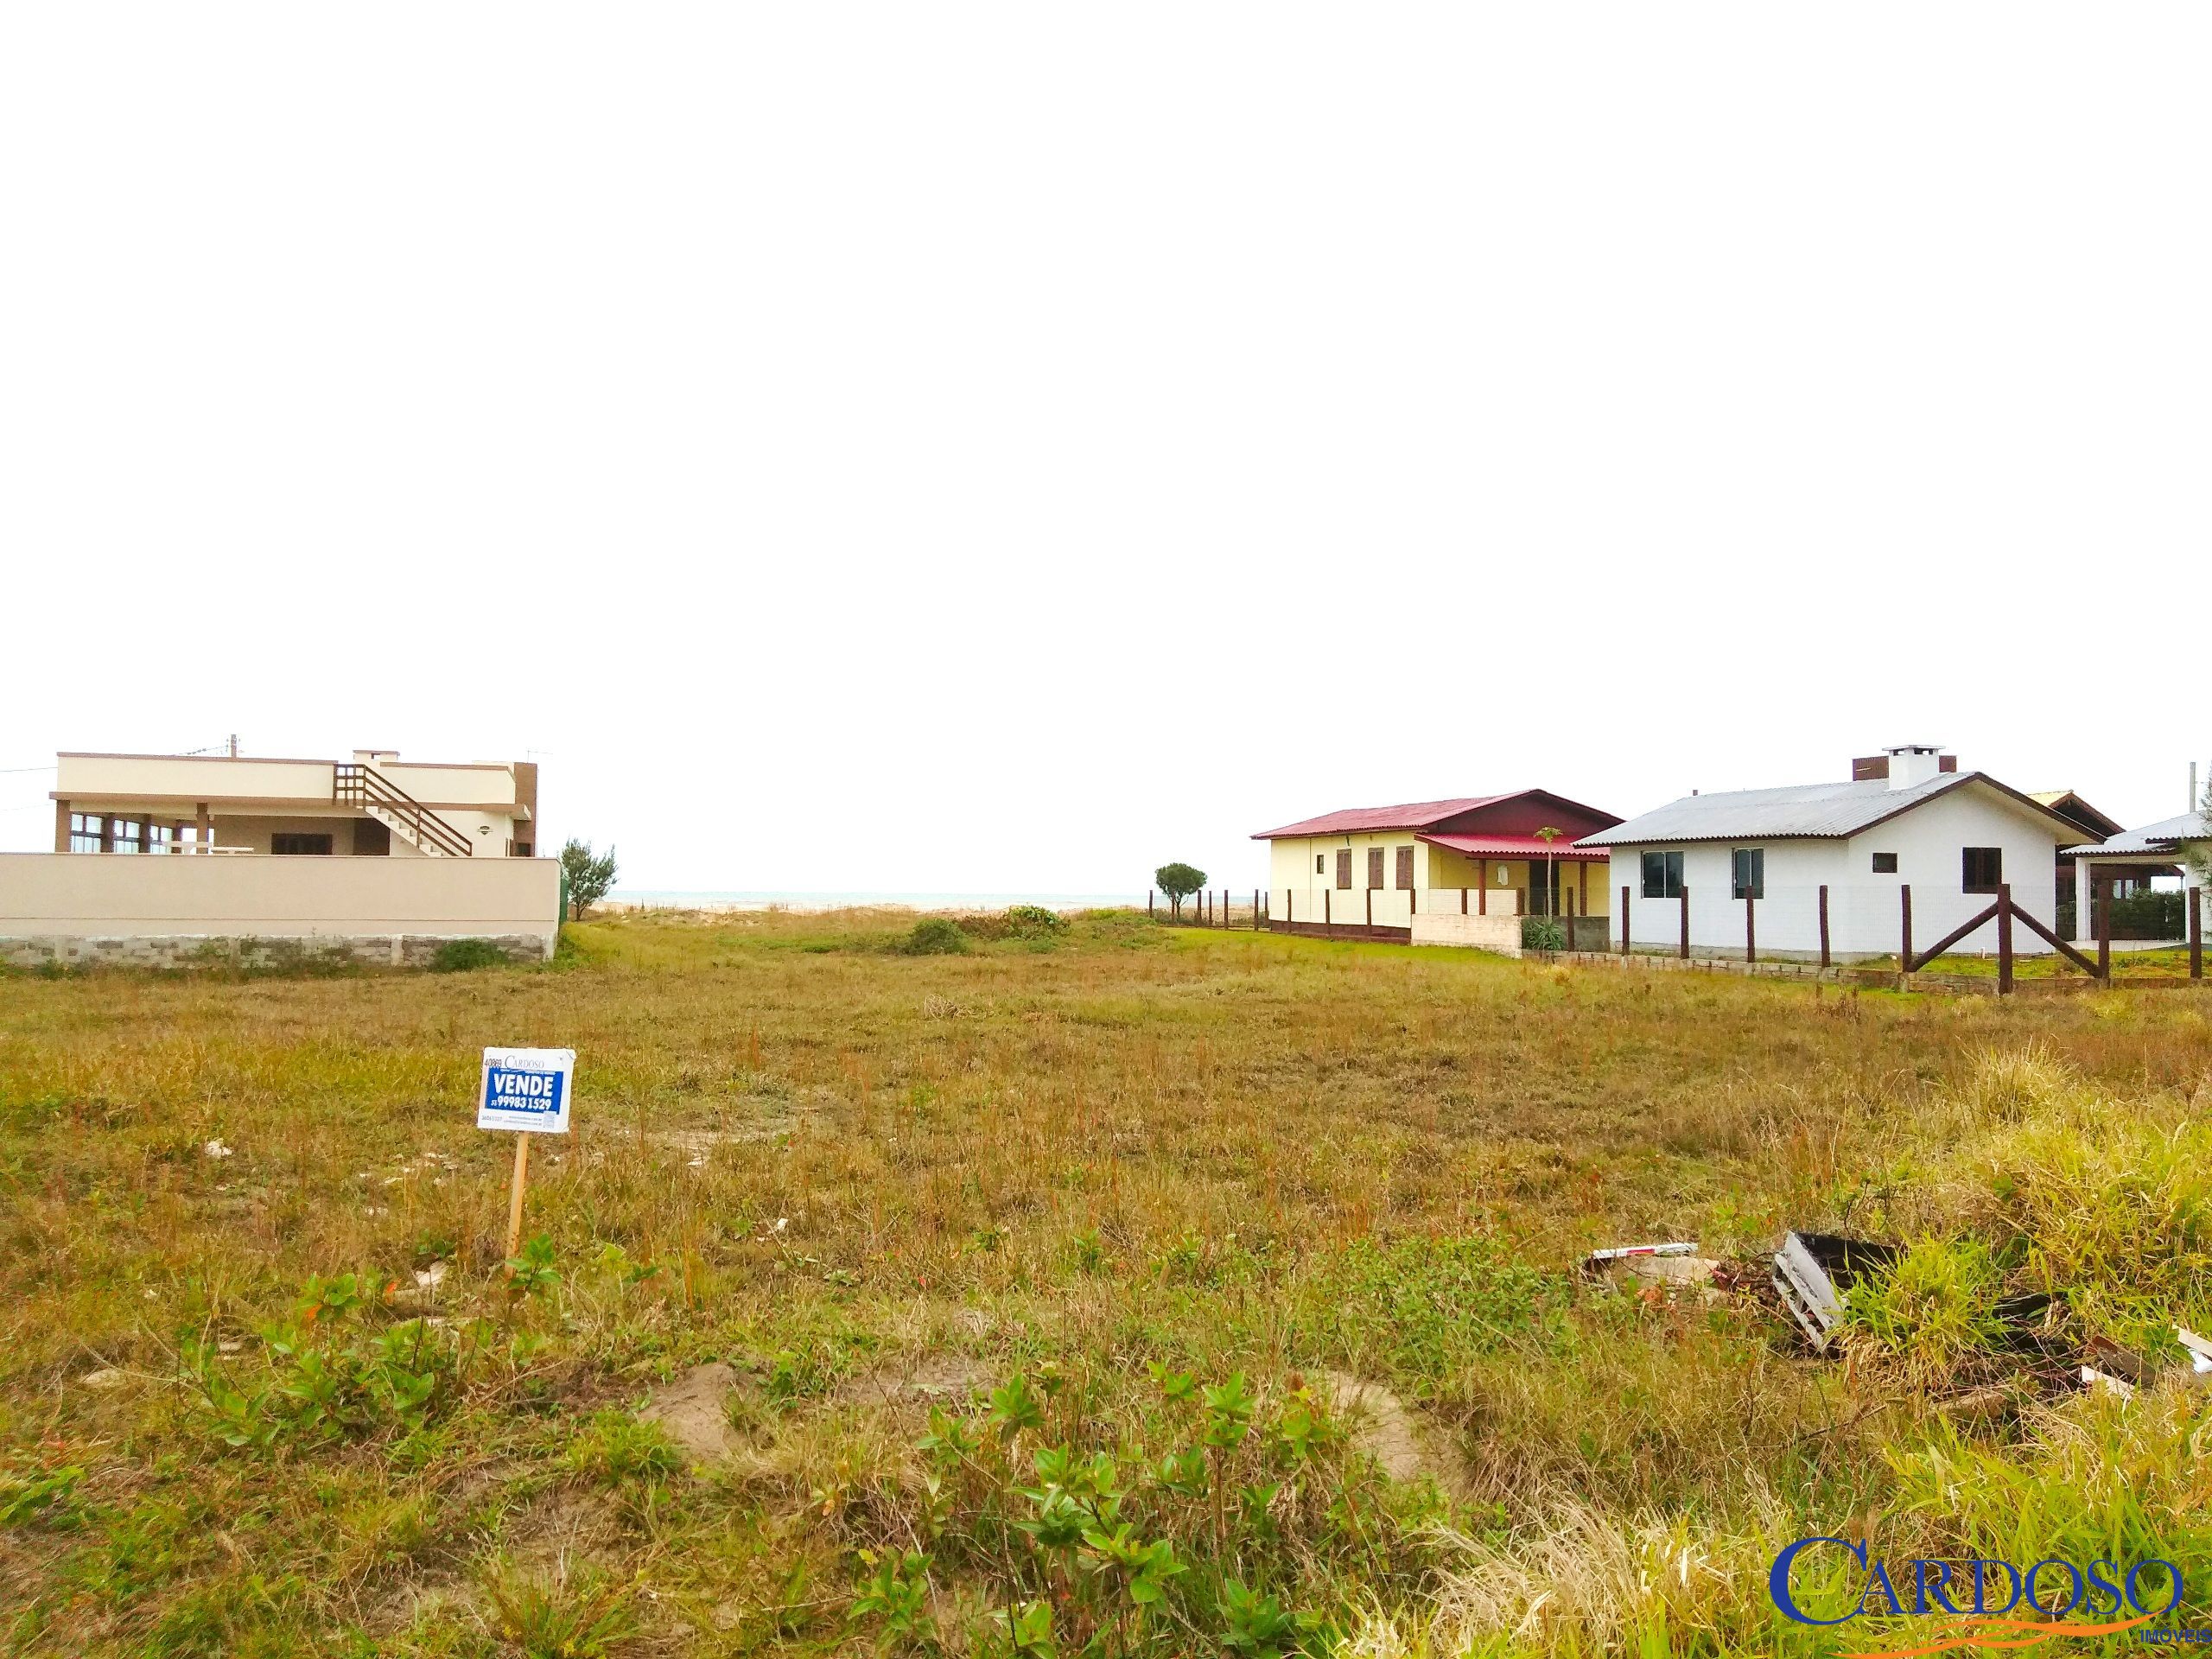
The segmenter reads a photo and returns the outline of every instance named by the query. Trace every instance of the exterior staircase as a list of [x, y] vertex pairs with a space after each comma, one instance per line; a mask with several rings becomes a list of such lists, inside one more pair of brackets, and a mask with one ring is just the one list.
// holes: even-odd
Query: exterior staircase
[[333, 801], [353, 807], [382, 824], [423, 853], [430, 856], [473, 857], [474, 849], [467, 837], [370, 766], [356, 763], [338, 763], [334, 769]]

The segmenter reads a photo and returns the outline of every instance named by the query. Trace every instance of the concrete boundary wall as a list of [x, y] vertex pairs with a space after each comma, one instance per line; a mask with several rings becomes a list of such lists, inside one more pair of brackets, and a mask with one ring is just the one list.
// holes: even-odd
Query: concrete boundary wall
[[12, 960], [50, 961], [70, 942], [100, 942], [101, 951], [65, 950], [59, 960], [145, 960], [128, 948], [142, 941], [295, 941], [304, 949], [332, 944], [406, 960], [411, 942], [480, 937], [497, 940], [512, 955], [532, 947], [540, 958], [551, 957], [558, 930], [559, 871], [555, 859], [360, 858], [251, 855], [0, 854], [0, 941]]
[[1516, 914], [1463, 915], [1455, 911], [1433, 913], [1415, 913], [1411, 919], [1411, 944], [1469, 947], [1516, 957], [1522, 956], [1522, 917]]

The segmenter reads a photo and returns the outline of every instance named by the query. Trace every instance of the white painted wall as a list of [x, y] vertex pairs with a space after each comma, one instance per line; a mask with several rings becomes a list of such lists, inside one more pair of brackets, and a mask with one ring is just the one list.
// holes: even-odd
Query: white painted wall
[[[1968, 784], [1851, 838], [1676, 844], [1684, 855], [1684, 882], [1689, 887], [1692, 950], [1740, 954], [1745, 944], [1745, 904], [1732, 894], [1732, 854], [1736, 846], [1764, 847], [1764, 898], [1755, 906], [1758, 944], [1761, 956], [1815, 957], [1819, 950], [1818, 893], [1828, 887], [1831, 948], [1838, 960], [1895, 954], [1901, 944], [1901, 886], [1913, 888], [1915, 949], [1924, 949], [1992, 902], [1991, 895], [1964, 893], [1961, 881], [1962, 849], [1968, 846], [1999, 846], [2015, 902], [2049, 925], [2056, 919], [2056, 850], [2063, 838], [2058, 827], [1992, 790]], [[1637, 946], [1671, 950], [1681, 937], [1678, 901], [1643, 897], [1641, 847], [1614, 849], [1610, 879], [1616, 896], [1624, 884], [1630, 888], [1630, 939]], [[1997, 936], [1990, 924], [1953, 947], [1961, 952], [1993, 952]], [[2048, 952], [2050, 947], [2025, 928], [2015, 928], [2015, 950], [2023, 954]], [[1875, 853], [1896, 853], [1899, 868], [1894, 874], [1872, 871]]]

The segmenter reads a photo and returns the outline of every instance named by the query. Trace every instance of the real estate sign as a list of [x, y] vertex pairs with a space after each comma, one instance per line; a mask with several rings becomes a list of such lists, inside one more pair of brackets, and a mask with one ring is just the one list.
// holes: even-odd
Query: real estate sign
[[477, 1122], [479, 1128], [555, 1134], [568, 1133], [575, 1052], [569, 1049], [486, 1048], [483, 1051], [483, 1070]]

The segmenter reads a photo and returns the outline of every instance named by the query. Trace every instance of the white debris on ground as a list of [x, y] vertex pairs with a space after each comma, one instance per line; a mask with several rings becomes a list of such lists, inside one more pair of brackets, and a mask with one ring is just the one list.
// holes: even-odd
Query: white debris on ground
[[202, 1148], [204, 1155], [213, 1160], [225, 1159], [233, 1155], [233, 1148], [226, 1145], [218, 1137], [206, 1141]]
[[125, 1373], [117, 1368], [103, 1368], [87, 1374], [79, 1380], [82, 1386], [97, 1390], [105, 1390], [120, 1385], [125, 1379]]

